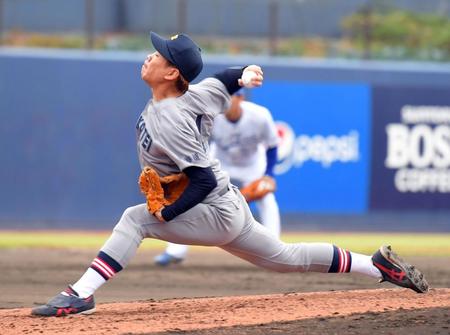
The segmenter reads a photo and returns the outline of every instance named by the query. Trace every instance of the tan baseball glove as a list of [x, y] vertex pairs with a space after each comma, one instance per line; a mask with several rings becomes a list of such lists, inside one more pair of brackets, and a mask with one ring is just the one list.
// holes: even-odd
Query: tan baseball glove
[[249, 202], [260, 199], [267, 194], [276, 190], [276, 180], [269, 176], [264, 176], [260, 178], [241, 188], [240, 191], [245, 198], [247, 202]]
[[142, 193], [146, 196], [148, 211], [153, 214], [162, 208], [175, 202], [184, 191], [190, 181], [184, 173], [175, 174], [163, 177], [160, 177], [155, 170], [150, 167], [145, 167], [141, 173], [139, 180], [139, 185]]

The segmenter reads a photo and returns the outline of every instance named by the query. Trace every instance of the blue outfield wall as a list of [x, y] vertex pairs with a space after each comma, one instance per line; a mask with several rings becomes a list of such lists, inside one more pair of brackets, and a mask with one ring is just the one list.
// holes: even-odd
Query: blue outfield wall
[[1, 58], [0, 108], [2, 121], [0, 125], [0, 146], [2, 154], [0, 181], [2, 186], [0, 194], [0, 219], [14, 221], [40, 221], [49, 223], [61, 221], [96, 221], [117, 220], [124, 208], [140, 201], [136, 181], [139, 174], [135, 145], [135, 122], [149, 96], [149, 91], [139, 78], [140, 66], [137, 62], [36, 58]]
[[[450, 68], [439, 65], [418, 66], [371, 62], [327, 62], [299, 61], [271, 58], [235, 58], [207, 57], [202, 78], [228, 65], [258, 63], [264, 66], [266, 82], [262, 88], [249, 91], [249, 99], [268, 107], [276, 120], [281, 138], [279, 163], [276, 168], [279, 186], [277, 195], [282, 213], [360, 214], [375, 209], [450, 208], [449, 188], [450, 152]], [[125, 208], [143, 201], [137, 185], [139, 171], [135, 143], [135, 124], [151, 93], [140, 78], [140, 70], [144, 54], [122, 54], [26, 50], [0, 50], [0, 147], [2, 155], [0, 169], [0, 223], [25, 223], [29, 226], [59, 227], [70, 222], [73, 228], [91, 222], [93, 227], [110, 226], [116, 222]], [[404, 191], [418, 186], [407, 178], [418, 179], [422, 188]], [[402, 145], [408, 146], [408, 155], [401, 150]], [[435, 106], [424, 111], [419, 106]], [[410, 110], [403, 116], [402, 110]]]

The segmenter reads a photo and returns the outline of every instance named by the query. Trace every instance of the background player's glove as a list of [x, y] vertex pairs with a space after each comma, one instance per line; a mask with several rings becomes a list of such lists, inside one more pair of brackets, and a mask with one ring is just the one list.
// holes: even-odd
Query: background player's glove
[[150, 167], [145, 167], [141, 173], [139, 180], [139, 185], [142, 193], [145, 194], [147, 201], [147, 207], [149, 212], [153, 214], [165, 206], [169, 205], [176, 201], [187, 186], [189, 181], [187, 177], [184, 173], [170, 175], [164, 177], [160, 177], [155, 170]]
[[240, 191], [245, 198], [247, 202], [249, 202], [260, 199], [267, 194], [276, 190], [276, 180], [269, 176], [264, 176], [260, 178], [241, 188]]

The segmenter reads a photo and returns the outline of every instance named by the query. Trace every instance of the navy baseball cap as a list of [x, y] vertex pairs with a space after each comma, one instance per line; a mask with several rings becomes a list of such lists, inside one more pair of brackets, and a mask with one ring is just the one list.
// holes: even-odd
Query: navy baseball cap
[[189, 82], [195, 79], [202, 70], [203, 66], [203, 62], [201, 56], [201, 49], [190, 37], [184, 34], [173, 35], [170, 39], [165, 39], [152, 31], [150, 34], [152, 43], [155, 49], [166, 59], [177, 67], [184, 78]]

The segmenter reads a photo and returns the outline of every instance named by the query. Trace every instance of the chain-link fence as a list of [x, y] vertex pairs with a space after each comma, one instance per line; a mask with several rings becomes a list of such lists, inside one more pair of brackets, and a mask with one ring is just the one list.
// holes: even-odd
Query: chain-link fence
[[450, 0], [444, 0], [216, 0], [6, 0], [0, 0], [0, 37], [2, 45], [100, 49], [148, 49], [148, 30], [168, 35], [183, 31], [195, 37], [204, 50], [211, 53], [265, 54], [308, 57], [330, 57], [396, 59], [450, 60]]

